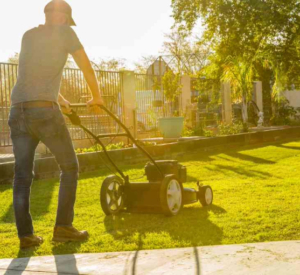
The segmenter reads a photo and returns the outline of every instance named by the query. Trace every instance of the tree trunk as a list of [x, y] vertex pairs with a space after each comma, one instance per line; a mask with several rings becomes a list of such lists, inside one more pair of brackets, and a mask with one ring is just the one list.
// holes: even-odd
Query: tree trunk
[[246, 124], [248, 123], [248, 112], [247, 103], [247, 99], [245, 95], [244, 95], [242, 99], [242, 115], [243, 123]]
[[270, 82], [272, 79], [273, 74], [272, 70], [265, 68], [259, 63], [255, 65], [255, 67], [259, 77], [260, 78], [258, 79], [262, 81], [263, 99], [264, 124], [268, 125], [270, 124], [270, 120], [272, 116], [272, 91]]

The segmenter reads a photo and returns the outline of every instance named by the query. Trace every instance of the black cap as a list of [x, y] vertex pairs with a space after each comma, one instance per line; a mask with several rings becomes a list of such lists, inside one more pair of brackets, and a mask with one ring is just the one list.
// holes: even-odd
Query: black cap
[[47, 4], [44, 10], [45, 13], [52, 12], [59, 12], [64, 13], [69, 16], [70, 20], [70, 26], [76, 26], [75, 22], [72, 17], [72, 9], [71, 7], [68, 3], [63, 0], [53, 0]]

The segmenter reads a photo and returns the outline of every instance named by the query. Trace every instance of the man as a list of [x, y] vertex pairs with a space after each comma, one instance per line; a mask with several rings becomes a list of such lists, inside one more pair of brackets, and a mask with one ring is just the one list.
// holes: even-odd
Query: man
[[12, 105], [9, 118], [9, 123], [15, 158], [15, 173], [13, 189], [13, 201], [17, 228], [21, 249], [40, 245], [43, 241], [42, 237], [35, 236], [30, 211], [30, 190], [34, 175], [33, 171], [35, 150], [40, 140], [48, 147], [55, 157], [61, 171], [59, 197], [57, 216], [53, 236], [53, 241], [85, 241], [88, 237], [87, 231], [79, 231], [72, 226], [74, 214], [74, 208], [78, 176], [78, 162], [68, 130], [58, 104], [65, 108], [66, 112], [70, 111], [70, 103], [59, 94], [60, 84], [64, 67], [69, 53], [72, 55], [75, 61], [83, 73], [92, 93], [93, 99], [87, 103], [90, 108], [103, 104], [97, 80], [88, 58], [76, 34], [70, 26], [75, 26], [71, 8], [64, 0], [53, 0], [45, 7], [46, 23], [25, 33], [23, 37], [19, 63], [19, 71], [18, 78], [11, 97]]

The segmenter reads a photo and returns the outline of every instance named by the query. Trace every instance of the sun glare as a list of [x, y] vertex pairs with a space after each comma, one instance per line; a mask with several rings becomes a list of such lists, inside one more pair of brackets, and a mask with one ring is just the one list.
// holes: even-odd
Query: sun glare
[[[170, 5], [171, 1], [167, 1], [155, 0], [151, 1], [145, 0], [133, 0], [129, 1], [117, 0], [112, 1], [100, 0], [69, 0], [68, 3], [72, 6], [74, 18], [77, 24], [76, 31], [80, 39], [84, 45], [88, 54], [91, 58], [96, 60], [100, 58], [123, 58], [129, 61], [129, 65], [140, 58], [144, 55], [158, 55], [164, 39], [164, 33], [168, 33], [173, 23], [171, 16], [172, 12]], [[2, 5], [2, 11], [6, 10], [10, 12], [3, 12], [0, 19], [2, 37], [0, 47], [0, 61], [5, 61], [16, 52], [19, 52], [22, 35], [27, 30], [44, 23], [44, 17], [43, 8], [50, 0], [33, 0], [29, 1], [17, 0], [11, 0]]]

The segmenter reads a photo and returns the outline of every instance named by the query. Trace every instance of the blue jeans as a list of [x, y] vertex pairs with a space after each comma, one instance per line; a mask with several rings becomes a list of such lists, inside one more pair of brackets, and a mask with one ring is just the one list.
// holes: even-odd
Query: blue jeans
[[13, 188], [13, 202], [17, 228], [19, 237], [25, 237], [34, 234], [32, 219], [30, 212], [30, 197], [31, 187], [34, 176], [34, 161], [35, 151], [40, 141], [46, 145], [55, 157], [61, 171], [60, 178], [60, 185], [58, 207], [56, 221], [56, 226], [72, 226], [74, 215], [74, 206], [76, 198], [76, 194], [78, 175], [78, 162], [71, 139], [62, 114], [58, 106], [53, 102], [53, 107], [39, 108], [31, 108], [25, 109], [13, 107], [11, 109], [8, 123], [10, 127], [14, 153], [15, 157], [15, 172]]

